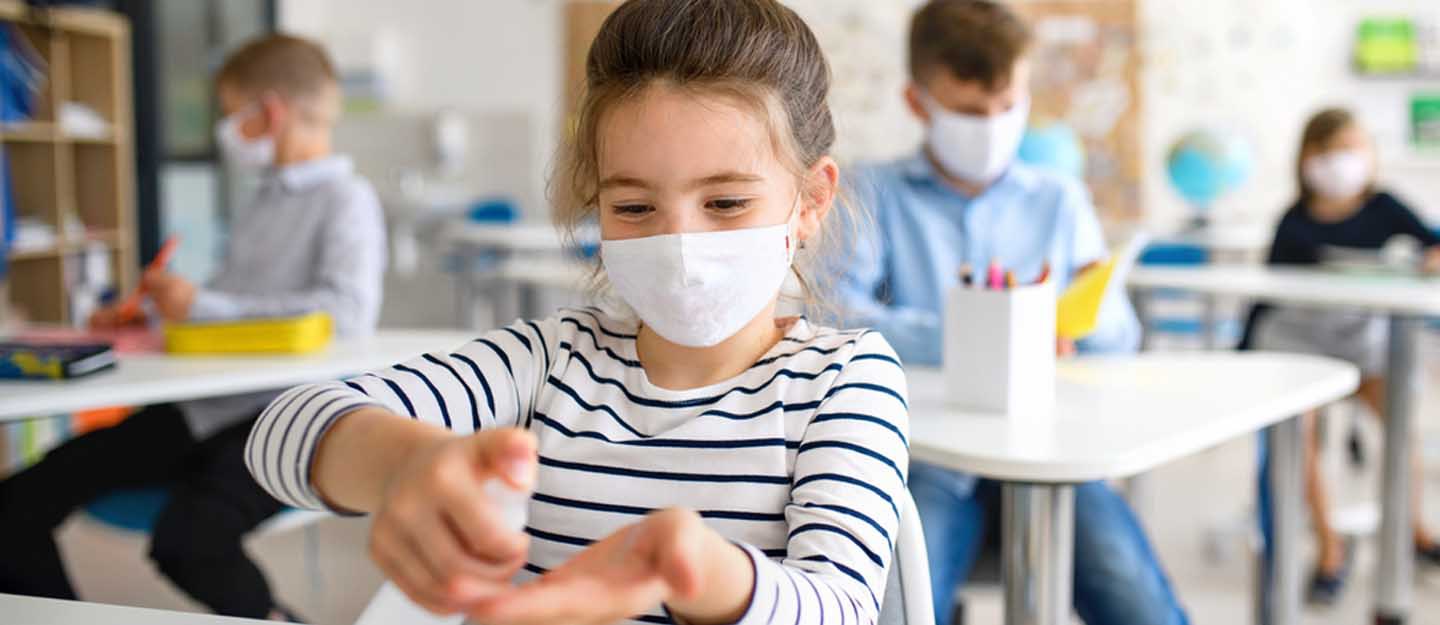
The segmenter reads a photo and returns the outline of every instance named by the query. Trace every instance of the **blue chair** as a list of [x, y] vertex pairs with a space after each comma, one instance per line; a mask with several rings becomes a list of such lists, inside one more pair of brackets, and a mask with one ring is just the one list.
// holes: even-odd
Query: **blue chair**
[[[1204, 314], [1188, 314], [1169, 312], [1164, 314], [1147, 314], [1142, 317], [1146, 339], [1156, 335], [1165, 335], [1201, 339], [1210, 331], [1217, 337], [1233, 339], [1239, 336], [1239, 323], [1233, 319], [1215, 320], [1209, 328]], [[1148, 246], [1136, 262], [1144, 266], [1182, 267], [1206, 265], [1211, 261], [1209, 250], [1202, 246], [1182, 243], [1156, 243]], [[1143, 292], [1142, 310], [1150, 310], [1152, 303], [1181, 302], [1195, 301], [1196, 297], [1193, 293], [1174, 289], [1157, 289]]]

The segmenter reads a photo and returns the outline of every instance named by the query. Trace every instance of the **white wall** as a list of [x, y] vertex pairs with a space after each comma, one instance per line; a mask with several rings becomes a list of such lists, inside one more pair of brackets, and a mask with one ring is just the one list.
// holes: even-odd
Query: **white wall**
[[390, 106], [402, 112], [432, 112], [442, 106], [472, 113], [527, 114], [535, 145], [545, 149], [533, 149], [524, 157], [530, 161], [529, 194], [520, 198], [526, 211], [542, 215], [544, 177], [556, 140], [561, 97], [562, 39], [561, 1], [555, 0], [281, 0], [280, 28], [316, 38], [330, 47], [343, 66], [347, 60], [366, 56], [379, 46], [381, 56], [401, 70], [393, 73]]
[[[1349, 76], [1347, 61], [1355, 19], [1362, 14], [1440, 12], [1440, 2], [1422, 0], [1141, 0], [1144, 117], [1141, 130], [1147, 177], [1142, 194], [1147, 221], [1164, 225], [1182, 220], [1187, 210], [1164, 178], [1163, 158], [1170, 144], [1185, 131], [1200, 126], [1225, 126], [1253, 139], [1259, 159], [1256, 175], [1243, 189], [1219, 201], [1216, 220], [1268, 222], [1293, 198], [1293, 151], [1304, 117], [1326, 103], [1354, 105], [1376, 132], [1388, 162], [1382, 176], [1433, 219], [1440, 219], [1440, 166], [1398, 151], [1405, 99], [1420, 83], [1357, 80]], [[390, 41], [407, 69], [396, 83], [395, 106], [420, 111], [447, 105], [473, 111], [523, 112], [531, 116], [534, 140], [527, 211], [543, 215], [541, 188], [558, 134], [562, 34], [561, 0], [426, 0], [420, 3], [385, 0], [283, 0], [281, 25], [348, 51], [375, 33]], [[894, 156], [913, 148], [921, 134], [899, 100], [904, 81], [904, 39], [910, 10], [921, 0], [788, 0], [812, 25], [828, 51], [837, 75], [833, 103], [841, 135], [838, 153], [843, 158]]]

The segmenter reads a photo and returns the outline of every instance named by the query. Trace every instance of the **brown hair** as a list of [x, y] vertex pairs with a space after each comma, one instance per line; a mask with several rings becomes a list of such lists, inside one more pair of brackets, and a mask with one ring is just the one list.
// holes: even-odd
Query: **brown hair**
[[1305, 125], [1296, 157], [1296, 172], [1298, 187], [1302, 201], [1310, 199], [1314, 193], [1305, 179], [1304, 170], [1304, 162], [1306, 155], [1322, 149], [1340, 132], [1356, 124], [1357, 120], [1352, 112], [1345, 108], [1326, 108], [1313, 115]]
[[938, 71], [946, 70], [961, 81], [978, 81], [991, 90], [1008, 84], [1016, 64], [1029, 50], [1033, 36], [1026, 23], [1008, 7], [991, 0], [931, 0], [912, 17], [909, 39], [909, 64], [912, 80], [922, 84], [932, 79]]
[[274, 91], [287, 100], [304, 100], [322, 95], [337, 85], [337, 75], [333, 64], [322, 46], [308, 39], [284, 34], [270, 34], [251, 40], [229, 55], [216, 74], [216, 84], [255, 92]]
[[[767, 122], [776, 154], [799, 176], [831, 151], [836, 133], [827, 99], [831, 80], [829, 66], [813, 33], [797, 14], [775, 0], [629, 0], [605, 20], [588, 52], [585, 81], [573, 134], [562, 150], [550, 191], [556, 225], [571, 239], [577, 225], [597, 214], [599, 171], [598, 154], [599, 128], [606, 113], [654, 85], [729, 98], [750, 107]], [[798, 256], [795, 271], [806, 291], [806, 302], [818, 304], [817, 284], [827, 282], [824, 270], [808, 276], [800, 267], [826, 267], [819, 259], [826, 249], [841, 245], [832, 237], [814, 237]]]

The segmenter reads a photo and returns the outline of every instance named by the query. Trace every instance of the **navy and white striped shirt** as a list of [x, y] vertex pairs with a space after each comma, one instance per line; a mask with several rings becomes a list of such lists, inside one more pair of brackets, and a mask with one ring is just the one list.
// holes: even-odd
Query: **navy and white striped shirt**
[[[433, 353], [343, 382], [298, 387], [283, 394], [262, 415], [251, 434], [245, 460], [258, 482], [279, 499], [296, 506], [323, 507], [310, 483], [309, 468], [318, 441], [336, 419], [362, 406], [380, 405], [400, 415], [437, 424], [458, 432], [510, 426], [529, 428], [538, 437], [539, 473], [529, 508], [530, 553], [522, 577], [530, 577], [557, 566], [588, 545], [662, 507], [695, 509], [712, 528], [744, 548], [756, 565], [756, 588], [742, 625], [813, 623], [866, 625], [876, 622], [898, 524], [898, 502], [908, 467], [908, 421], [905, 380], [901, 365], [883, 336], [869, 331], [839, 332], [796, 321], [782, 340], [748, 370], [727, 382], [689, 390], [667, 390], [651, 384], [637, 358], [634, 322], [617, 319], [596, 309], [567, 310], [547, 320], [518, 322], [446, 353]], [[671, 622], [660, 605], [634, 622]]]

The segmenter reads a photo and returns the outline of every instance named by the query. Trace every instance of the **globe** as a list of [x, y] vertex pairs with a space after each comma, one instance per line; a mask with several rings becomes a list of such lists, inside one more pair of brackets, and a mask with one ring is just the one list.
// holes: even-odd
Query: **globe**
[[1200, 214], [1208, 210], [1218, 198], [1235, 189], [1247, 180], [1255, 167], [1255, 156], [1250, 144], [1244, 137], [1230, 132], [1215, 130], [1196, 130], [1183, 135], [1169, 150], [1166, 161], [1168, 177], [1178, 194]]
[[1049, 122], [1030, 126], [1027, 130], [1019, 147], [1018, 156], [1020, 161], [1038, 167], [1050, 169], [1077, 177], [1084, 177], [1085, 157], [1083, 145], [1077, 133], [1068, 125], [1058, 122]]

